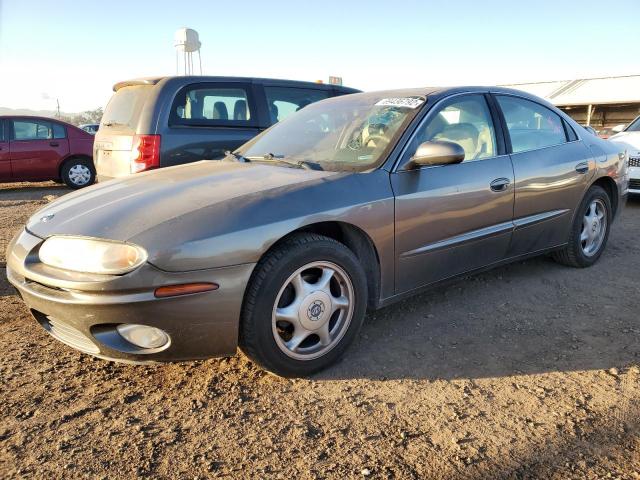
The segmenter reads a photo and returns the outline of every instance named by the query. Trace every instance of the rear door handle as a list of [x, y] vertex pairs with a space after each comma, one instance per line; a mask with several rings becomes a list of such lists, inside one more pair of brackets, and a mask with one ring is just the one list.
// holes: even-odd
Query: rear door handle
[[50, 146], [56, 147], [59, 146], [59, 142], [50, 142]]
[[508, 187], [511, 181], [507, 178], [499, 178], [494, 180], [490, 183], [490, 187], [492, 191], [499, 192], [507, 190]]
[[583, 174], [587, 173], [589, 170], [589, 166], [587, 162], [582, 162], [578, 164], [575, 167], [576, 172]]

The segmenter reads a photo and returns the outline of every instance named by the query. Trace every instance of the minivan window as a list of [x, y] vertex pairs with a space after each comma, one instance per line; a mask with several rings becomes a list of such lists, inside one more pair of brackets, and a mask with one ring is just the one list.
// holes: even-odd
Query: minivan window
[[53, 138], [53, 134], [51, 124], [50, 122], [31, 120], [14, 120], [13, 124], [14, 126], [14, 139], [19, 141], [28, 140], [44, 140]]
[[173, 123], [188, 125], [194, 124], [205, 125], [209, 124], [213, 125], [226, 124], [231, 125], [242, 122], [246, 123], [251, 117], [247, 92], [244, 88], [228, 87], [193, 86], [179, 92], [174, 102], [172, 114]]
[[296, 88], [272, 86], [266, 86], [264, 87], [271, 124], [281, 121], [286, 117], [312, 103], [325, 99], [329, 97], [329, 92], [325, 90], [306, 88]]
[[483, 95], [466, 95], [462, 97], [455, 97], [444, 104], [438, 113], [427, 122], [417, 134], [409, 150], [414, 154], [421, 143], [429, 141], [446, 141], [456, 143], [465, 150], [465, 161], [484, 159], [496, 156], [496, 142], [495, 131], [488, 106]]
[[520, 98], [500, 95], [496, 97], [503, 112], [511, 140], [512, 150], [515, 153], [542, 148], [549, 146], [565, 143], [567, 138], [561, 117], [549, 109], [537, 103]]
[[107, 105], [104, 111], [101, 122], [101, 127], [127, 127], [131, 129], [136, 129], [141, 112], [147, 98], [153, 87], [150, 85], [134, 85], [120, 88], [114, 94]]

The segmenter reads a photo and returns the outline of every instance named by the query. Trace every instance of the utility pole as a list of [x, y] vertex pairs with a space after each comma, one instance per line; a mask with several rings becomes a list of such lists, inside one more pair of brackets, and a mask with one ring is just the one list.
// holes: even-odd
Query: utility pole
[[57, 109], [56, 110], [56, 118], [60, 118], [60, 109], [59, 100], [60, 99], [56, 98]]

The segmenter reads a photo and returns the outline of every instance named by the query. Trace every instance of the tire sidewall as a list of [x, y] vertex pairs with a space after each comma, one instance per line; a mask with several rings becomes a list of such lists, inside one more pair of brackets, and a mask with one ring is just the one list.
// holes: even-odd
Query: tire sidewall
[[[77, 159], [73, 159], [67, 160], [63, 166], [61, 174], [62, 180], [69, 188], [78, 189], [86, 187], [92, 185], [95, 181], [96, 174], [95, 169], [93, 163], [89, 160], [81, 158]], [[70, 169], [77, 165], [82, 165], [88, 168], [90, 172], [90, 178], [87, 183], [82, 185], [78, 185], [74, 183], [70, 180], [69, 175]]]
[[[572, 240], [576, 258], [581, 265], [586, 266], [590, 266], [597, 262], [605, 249], [609, 236], [612, 220], [612, 213], [611, 202], [606, 192], [600, 186], [592, 186], [588, 191], [581, 204], [574, 220]], [[606, 228], [603, 240], [597, 252], [593, 256], [588, 256], [584, 254], [580, 240], [582, 221], [588, 207], [595, 199], [600, 199], [605, 206], [606, 212]]]
[[[266, 278], [257, 286], [259, 289], [255, 303], [251, 311], [243, 313], [243, 328], [253, 328], [252, 337], [257, 340], [252, 346], [258, 355], [257, 361], [270, 371], [282, 376], [305, 376], [327, 367], [338, 359], [357, 335], [365, 316], [367, 301], [367, 287], [365, 274], [358, 260], [352, 252], [337, 242], [328, 240], [317, 240], [310, 244], [293, 246], [289, 252], [270, 269]], [[313, 360], [297, 360], [286, 355], [277, 344], [272, 332], [272, 314], [275, 302], [280, 290], [291, 274], [300, 267], [315, 261], [327, 261], [337, 264], [346, 272], [353, 285], [355, 304], [351, 321], [343, 337], [329, 352]]]

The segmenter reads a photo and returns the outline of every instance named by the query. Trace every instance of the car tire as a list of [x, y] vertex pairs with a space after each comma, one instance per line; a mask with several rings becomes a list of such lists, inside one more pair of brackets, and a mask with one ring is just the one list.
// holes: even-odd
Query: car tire
[[577, 268], [583, 268], [591, 266], [598, 260], [605, 248], [609, 235], [612, 218], [611, 200], [606, 192], [602, 187], [595, 185], [588, 190], [581, 203], [575, 216], [567, 245], [562, 249], [553, 253], [554, 260], [561, 264]]
[[73, 189], [78, 189], [86, 187], [93, 184], [95, 181], [96, 172], [92, 161], [86, 158], [79, 158], [71, 158], [65, 162], [61, 170], [61, 180], [69, 187]]
[[366, 313], [367, 297], [367, 285], [365, 273], [355, 254], [340, 242], [325, 236], [307, 233], [293, 235], [264, 256], [257, 265], [246, 291], [241, 318], [239, 344], [244, 354], [266, 370], [283, 377], [303, 377], [319, 371], [334, 363], [344, 352], [357, 335]]

